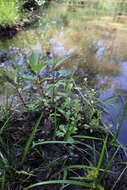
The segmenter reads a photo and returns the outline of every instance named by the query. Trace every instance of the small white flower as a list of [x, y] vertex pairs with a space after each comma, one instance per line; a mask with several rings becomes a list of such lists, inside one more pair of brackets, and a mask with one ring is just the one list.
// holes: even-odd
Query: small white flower
[[91, 104], [95, 103], [93, 102], [95, 101], [91, 100]]
[[37, 1], [38, 5], [41, 6], [42, 4], [42, 2], [38, 0]]
[[87, 80], [87, 78], [84, 78], [85, 83]]
[[90, 133], [93, 133], [93, 129], [90, 129]]
[[45, 0], [43, 0], [42, 2], [43, 6], [45, 4]]

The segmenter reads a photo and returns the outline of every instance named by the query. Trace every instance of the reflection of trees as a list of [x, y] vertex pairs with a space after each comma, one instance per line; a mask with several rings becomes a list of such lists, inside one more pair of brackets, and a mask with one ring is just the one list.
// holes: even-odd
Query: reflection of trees
[[117, 18], [115, 17], [120, 16], [126, 12], [127, 12], [127, 1], [125, 0], [118, 0], [117, 3], [116, 9], [114, 13], [114, 20], [115, 22]]
[[120, 12], [127, 12], [127, 1], [125, 0], [119, 0], [119, 8]]
[[86, 78], [87, 78], [90, 85], [95, 86], [96, 86], [98, 82], [97, 76], [98, 74], [105, 77], [106, 76], [110, 78], [110, 77], [114, 77], [118, 75], [119, 71], [119, 64], [112, 64], [112, 63], [109, 57], [108, 52], [107, 53], [106, 51], [107, 55], [101, 57], [101, 59], [98, 59], [97, 55], [96, 57], [96, 51], [93, 51], [98, 47], [90, 49], [91, 48], [86, 48], [72, 57], [70, 61], [70, 65], [76, 65], [77, 67], [77, 69], [75, 75], [77, 82], [82, 83], [85, 77]]
[[89, 85], [95, 86], [95, 85], [97, 81], [96, 79], [97, 71], [94, 67], [94, 63], [93, 65], [90, 65], [85, 54], [84, 55], [80, 54], [75, 54], [70, 60], [70, 64], [67, 64], [71, 66], [69, 67], [76, 66], [76, 68], [75, 75], [74, 75], [77, 82], [78, 83], [82, 84], [84, 82], [84, 78], [87, 78], [88, 80]]
[[86, 0], [85, 2], [85, 6], [88, 7], [90, 12], [92, 11], [95, 16], [96, 14], [96, 16], [100, 14], [101, 12], [101, 14], [114, 15], [114, 18], [119, 14], [122, 12], [126, 12], [127, 10], [127, 4], [126, 0], [115, 0], [117, 1], [111, 0]]

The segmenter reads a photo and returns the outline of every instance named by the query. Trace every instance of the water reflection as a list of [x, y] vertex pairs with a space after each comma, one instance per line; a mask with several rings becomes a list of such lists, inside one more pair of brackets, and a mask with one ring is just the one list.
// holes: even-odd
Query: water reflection
[[[46, 10], [44, 15], [37, 25], [33, 26], [33, 27], [19, 33], [12, 39], [4, 41], [4, 39], [0, 41], [0, 49], [5, 49], [11, 46], [19, 47], [23, 51], [30, 52], [32, 48], [42, 55], [48, 52], [55, 58], [60, 57], [67, 55], [74, 55], [67, 61], [66, 66], [72, 67], [74, 65], [78, 66], [81, 78], [88, 77], [88, 78], [96, 88], [101, 88], [100, 94], [100, 98], [103, 99], [111, 96], [122, 90], [127, 89], [127, 61], [127, 23], [126, 8], [125, 4], [120, 4], [119, 1], [113, 0], [107, 0], [103, 1], [87, 1], [83, 4], [79, 6], [71, 5], [63, 5], [55, 4], [50, 7]], [[119, 102], [108, 102], [111, 103], [115, 103], [116, 107], [114, 108], [108, 108], [113, 118], [119, 118], [120, 113], [122, 109], [123, 103]], [[123, 125], [121, 132], [122, 135], [126, 131], [127, 133], [127, 127]], [[127, 143], [124, 137], [120, 137], [121, 142]], [[115, 126], [118, 120], [114, 119], [113, 124]], [[22, 58], [18, 61], [22, 64]], [[112, 120], [109, 117], [108, 120]], [[123, 124], [127, 122], [124, 121]]]
[[[127, 116], [125, 108], [127, 99], [127, 93], [124, 94], [125, 90], [127, 90], [127, 62], [124, 62], [120, 63], [120, 69], [119, 74], [115, 77], [106, 77], [102, 80], [101, 80], [100, 84], [101, 88], [103, 85], [104, 89], [100, 91], [100, 98], [104, 100], [105, 99], [109, 98], [121, 92], [121, 95], [116, 98], [111, 99], [105, 102], [109, 104], [106, 108], [107, 112], [111, 114], [106, 114], [106, 118], [105, 123], [110, 123], [114, 127], [119, 127], [119, 125], [121, 126], [120, 130], [120, 134], [119, 139], [122, 144], [127, 145], [127, 141], [126, 137], [127, 131], [127, 125], [126, 127], [127, 121]], [[109, 81], [110, 81], [108, 88], [106, 86], [106, 88], [104, 87], [108, 80]], [[123, 90], [123, 95], [122, 93]], [[109, 87], [110, 85], [110, 89]], [[100, 79], [99, 80], [100, 82]]]

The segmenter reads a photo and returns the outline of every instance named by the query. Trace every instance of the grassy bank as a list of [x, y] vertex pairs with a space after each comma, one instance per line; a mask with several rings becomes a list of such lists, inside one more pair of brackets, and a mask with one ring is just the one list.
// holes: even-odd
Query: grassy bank
[[46, 2], [46, 1], [28, 0], [29, 1], [23, 0], [11, 0], [3, 1], [5, 0], [0, 0], [0, 36], [9, 38], [14, 36], [17, 32], [22, 30], [27, 26], [31, 25], [32, 24], [36, 21], [38, 20], [37, 13], [34, 12], [40, 8], [40, 7], [44, 8], [43, 7]]
[[22, 17], [23, 19], [23, 14], [24, 14], [23, 12], [27, 10], [32, 11], [39, 8], [39, 7], [43, 7], [44, 5], [47, 1], [39, 0], [41, 1], [37, 0], [10, 0], [12, 1], [8, 0], [4, 1], [5, 0], [0, 0], [0, 25], [3, 24], [1, 25], [5, 25], [9, 24], [7, 25], [15, 24], [21, 22]]
[[[40, 57], [35, 53], [33, 52], [29, 59], [29, 63], [22, 66], [13, 65], [13, 69], [9, 70], [1, 67], [1, 73], [5, 83], [13, 89], [13, 95], [11, 99], [9, 98], [5, 105], [1, 106], [0, 131], [0, 184], [1, 190], [9, 189], [20, 190], [34, 189], [39, 190], [47, 189], [60, 190], [76, 189], [80, 190], [85, 189], [107, 190], [112, 189], [123, 189], [127, 187], [126, 178], [126, 169], [125, 152], [123, 147], [117, 143], [116, 136], [111, 135], [106, 126], [102, 126], [100, 119], [102, 111], [99, 107], [95, 91], [87, 86], [87, 78], [84, 79], [84, 84], [82, 88], [74, 81], [75, 73], [72, 69], [67, 71], [61, 68], [70, 57], [66, 57], [62, 59], [41, 61]], [[22, 73], [22, 69], [27, 68], [27, 72]]]
[[14, 0], [13, 1], [7, 0], [6, 1], [0, 0], [0, 24], [14, 24], [20, 20], [20, 14], [21, 14], [18, 6], [19, 6], [20, 1]]

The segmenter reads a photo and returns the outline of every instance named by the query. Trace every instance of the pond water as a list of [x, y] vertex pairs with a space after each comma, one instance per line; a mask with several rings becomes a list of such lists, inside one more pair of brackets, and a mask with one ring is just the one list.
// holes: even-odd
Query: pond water
[[[99, 91], [100, 97], [101, 100], [107, 99], [105, 109], [106, 110], [103, 121], [112, 127], [117, 128], [121, 126], [119, 139], [122, 144], [127, 145], [127, 140], [126, 136], [127, 132], [127, 118], [123, 108], [124, 108], [127, 103], [127, 92], [126, 94], [127, 86], [127, 19], [126, 6], [122, 4], [122, 1], [115, 0], [95, 1], [79, 1], [75, 4], [74, 2], [59, 4], [53, 4], [47, 9], [39, 13], [40, 17], [40, 21], [30, 28], [20, 32], [11, 39], [0, 39], [0, 49], [3, 50], [13, 46], [18, 48], [22, 51], [29, 52], [34, 49], [40, 54], [44, 54], [47, 52], [51, 52], [51, 54], [54, 58], [61, 57], [68, 55], [73, 55], [71, 59], [66, 63], [67, 67], [76, 66], [80, 68], [81, 76], [81, 80], [87, 77], [90, 84]], [[108, 98], [117, 94], [121, 93], [118, 97], [111, 99]], [[0, 102], [3, 101], [1, 97]], [[123, 120], [123, 115], [125, 116]]]

